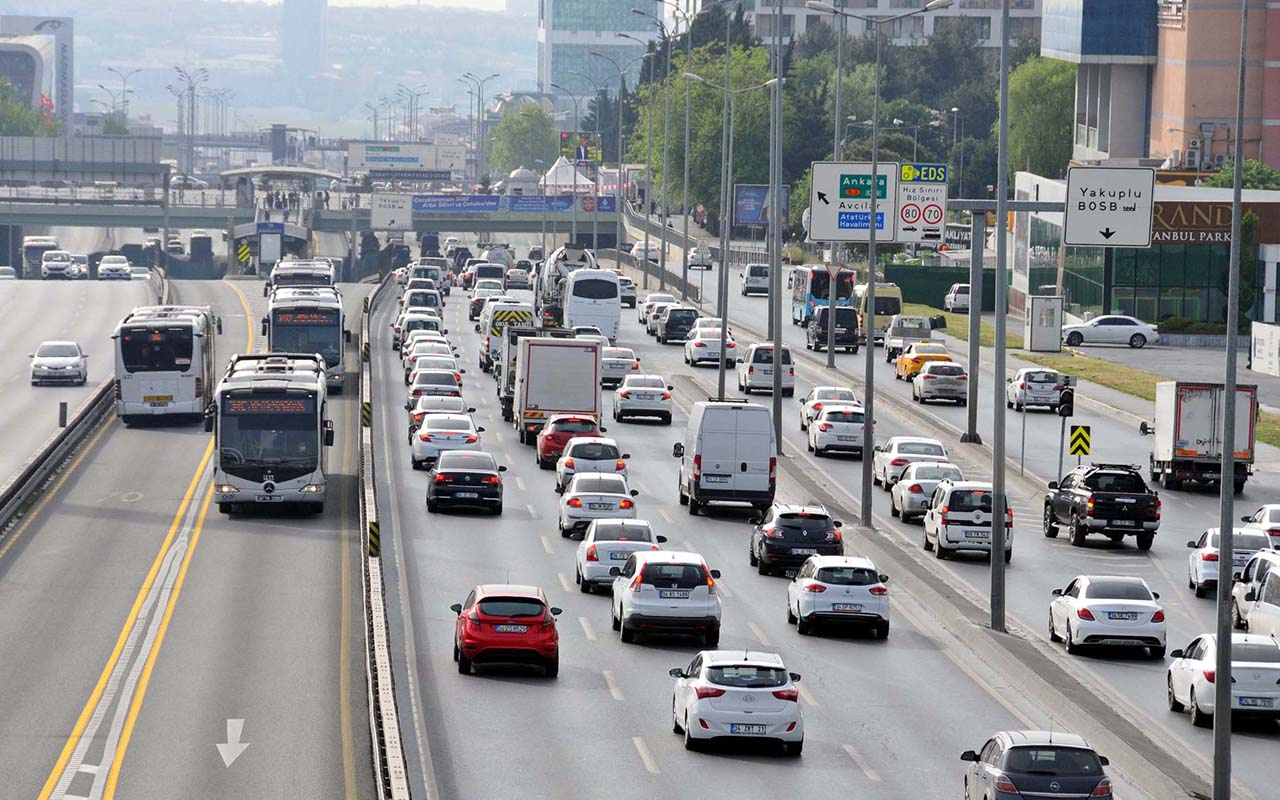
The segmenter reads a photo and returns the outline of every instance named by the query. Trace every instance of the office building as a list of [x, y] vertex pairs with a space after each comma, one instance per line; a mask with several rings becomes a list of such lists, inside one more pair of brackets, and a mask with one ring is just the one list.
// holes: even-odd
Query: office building
[[[541, 0], [539, 8], [538, 47], [538, 88], [540, 92], [562, 96], [562, 105], [569, 99], [550, 86], [554, 82], [581, 97], [591, 95], [596, 85], [609, 84], [616, 93], [617, 73], [607, 61], [590, 55], [593, 50], [603, 53], [623, 66], [645, 52], [643, 45], [617, 37], [620, 31], [646, 41], [657, 38], [657, 29], [652, 19], [631, 12], [636, 7], [662, 18], [664, 8], [660, 0]], [[628, 67], [628, 86], [635, 87], [641, 63], [639, 59]]]

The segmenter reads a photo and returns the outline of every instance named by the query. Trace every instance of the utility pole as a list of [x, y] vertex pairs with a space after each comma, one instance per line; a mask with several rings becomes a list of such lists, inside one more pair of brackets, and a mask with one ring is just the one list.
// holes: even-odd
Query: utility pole
[[[997, 632], [1005, 632], [1005, 574], [1006, 510], [1008, 501], [1006, 495], [1006, 419], [1003, 393], [1000, 389], [1006, 372], [1007, 283], [1008, 131], [1009, 26], [1010, 0], [1002, 0], [999, 90], [999, 129], [997, 167], [997, 258], [995, 282], [995, 352], [993, 368], [994, 376], [992, 396], [993, 410], [993, 500], [991, 512], [990, 601], [990, 627]], [[979, 364], [970, 364], [970, 371], [977, 371]], [[972, 294], [970, 300], [970, 314], [974, 315]]]

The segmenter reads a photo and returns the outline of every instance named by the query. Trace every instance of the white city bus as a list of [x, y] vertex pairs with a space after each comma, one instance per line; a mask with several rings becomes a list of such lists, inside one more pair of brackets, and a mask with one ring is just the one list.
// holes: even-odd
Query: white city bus
[[112, 336], [114, 341], [116, 414], [127, 425], [146, 417], [169, 415], [186, 415], [197, 418], [205, 414], [211, 402], [210, 394], [216, 378], [215, 335], [222, 333], [222, 322], [208, 306], [171, 306], [139, 306], [121, 320]]
[[332, 287], [335, 283], [335, 270], [333, 264], [327, 260], [302, 261], [294, 260], [278, 262], [272, 270], [264, 287], [263, 297], [269, 297], [273, 289], [287, 287]]
[[262, 319], [262, 330], [267, 339], [269, 352], [286, 352], [319, 353], [325, 360], [328, 388], [337, 393], [341, 392], [345, 384], [344, 343], [350, 340], [350, 333], [345, 327], [345, 317], [341, 296], [336, 289], [311, 287], [287, 288], [274, 289], [269, 299], [267, 315]]
[[617, 339], [621, 314], [621, 298], [619, 275], [611, 270], [595, 269], [578, 269], [569, 274], [564, 287], [563, 325], [568, 329], [580, 326], [595, 326], [613, 342]]
[[325, 448], [334, 444], [333, 424], [326, 417], [326, 386], [324, 361], [318, 354], [260, 353], [235, 355], [217, 387], [214, 407], [205, 419], [205, 428], [215, 433], [216, 453], [214, 487], [220, 513], [231, 514], [250, 507], [287, 504], [308, 513], [321, 513], [326, 499]]

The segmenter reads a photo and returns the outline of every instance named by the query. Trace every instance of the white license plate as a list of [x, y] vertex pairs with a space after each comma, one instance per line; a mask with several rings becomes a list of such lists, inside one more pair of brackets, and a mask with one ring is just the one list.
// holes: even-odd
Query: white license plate
[[1110, 522], [1111, 526], [1116, 527], [1132, 527], [1136, 526], [1136, 520], [1111, 520]]
[[1108, 619], [1115, 620], [1130, 620], [1128, 621], [1136, 620], [1138, 616], [1137, 612], [1107, 612]]
[[756, 735], [761, 735], [765, 734], [767, 730], [767, 726], [762, 724], [735, 724], [730, 724], [730, 732], [733, 734]]
[[963, 532], [966, 539], [984, 539], [988, 538], [989, 534], [987, 531], [979, 530], [967, 530]]
[[475, 492], [457, 492], [454, 496], [461, 499], [477, 499], [479, 496], [479, 494]]
[[1256, 707], [1269, 708], [1273, 707], [1273, 698], [1261, 697], [1239, 697], [1239, 705], [1243, 707]]
[[501, 624], [495, 626], [496, 632], [509, 633], [526, 633], [528, 629], [527, 625]]
[[704, 475], [704, 481], [708, 483], [728, 483], [730, 479], [730, 476], [724, 475]]
[[837, 441], [844, 442], [852, 442], [857, 440], [857, 437], [853, 436], [837, 436]]
[[591, 510], [610, 510], [614, 507], [612, 503], [596, 502], [598, 503], [588, 503], [588, 508]]
[[150, 402], [147, 406], [154, 408], [158, 408], [167, 407], [171, 403], [163, 402]]
[[635, 395], [637, 400], [651, 400], [655, 399], [655, 395], [651, 394], [644, 393]]
[[789, 552], [793, 555], [817, 555], [817, 550], [812, 548], [792, 548]]
[[615, 551], [610, 553], [610, 560], [625, 560], [629, 557], [630, 553], [626, 552], [619, 552]]
[[862, 604], [833, 603], [831, 607], [832, 611], [837, 612], [860, 612], [862, 609]]
[[265, 494], [255, 495], [255, 502], [265, 503], [280, 502], [284, 502], [284, 496], [272, 494], [269, 495]]
[[660, 599], [688, 599], [690, 596], [690, 590], [660, 590], [659, 595]]

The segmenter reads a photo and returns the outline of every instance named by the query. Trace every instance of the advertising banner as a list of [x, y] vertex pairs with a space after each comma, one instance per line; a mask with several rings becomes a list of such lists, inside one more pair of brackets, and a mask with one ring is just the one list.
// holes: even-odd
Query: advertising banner
[[[750, 184], [735, 184], [734, 188], [733, 225], [767, 226], [769, 220], [770, 198], [768, 185]], [[784, 186], [782, 202], [783, 214], [783, 225], [788, 224], [790, 199], [790, 186]]]
[[602, 138], [600, 134], [592, 132], [561, 132], [560, 137], [560, 155], [570, 162], [580, 166], [592, 164], [598, 164], [603, 161], [602, 146]]

